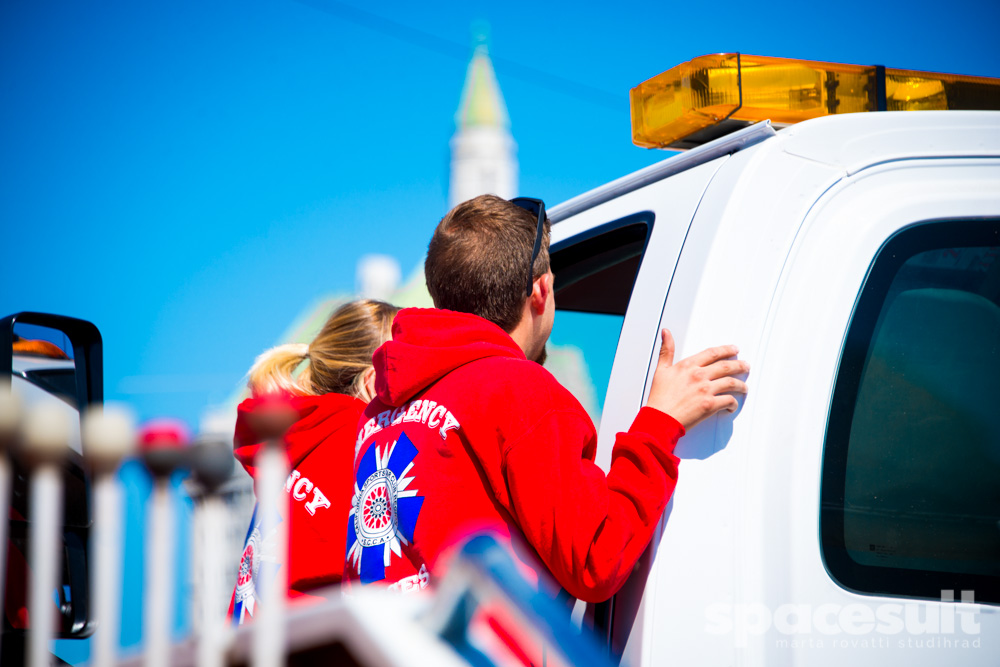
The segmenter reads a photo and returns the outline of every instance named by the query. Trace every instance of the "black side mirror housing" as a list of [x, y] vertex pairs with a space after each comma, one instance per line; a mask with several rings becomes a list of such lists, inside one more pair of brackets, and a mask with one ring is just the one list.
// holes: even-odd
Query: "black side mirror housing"
[[[88, 321], [64, 316], [33, 312], [22, 312], [0, 319], [0, 381], [31, 390], [35, 400], [62, 401], [77, 412], [77, 421], [88, 406], [103, 403], [103, 347], [101, 335], [97, 327]], [[60, 589], [54, 591], [58, 604], [60, 621], [56, 636], [60, 638], [82, 638], [91, 634], [95, 626], [90, 599], [90, 533], [92, 524], [90, 479], [81, 452], [68, 445], [64, 469], [63, 558]], [[12, 493], [9, 516], [0, 519], [9, 521], [8, 545], [0, 545], [0, 549], [9, 547], [6, 577], [3, 622], [3, 633], [17, 635], [28, 629], [25, 615], [20, 613], [26, 606], [26, 584], [30, 564], [26, 559], [29, 549], [28, 471], [26, 467], [13, 456]], [[40, 357], [14, 352], [15, 342], [24, 340], [18, 333], [39, 331], [43, 328], [63, 335], [61, 349], [65, 357], [52, 362], [53, 368], [37, 368], [45, 365], [44, 354]]]

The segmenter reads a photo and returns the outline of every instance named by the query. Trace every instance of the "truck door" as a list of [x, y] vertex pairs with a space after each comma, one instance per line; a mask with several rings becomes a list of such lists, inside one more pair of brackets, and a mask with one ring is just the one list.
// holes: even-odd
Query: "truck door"
[[[642, 404], [647, 373], [656, 343], [664, 300], [687, 230], [709, 182], [727, 157], [722, 157], [615, 198], [561, 221], [558, 206], [553, 211], [551, 258], [556, 280], [556, 321], [552, 336], [553, 342], [581, 347], [588, 365], [611, 367], [597, 378], [599, 444], [596, 462], [607, 472], [616, 432], [627, 430]], [[609, 316], [606, 320], [589, 316], [584, 313]]]
[[756, 604], [752, 627], [744, 625], [742, 653], [754, 664], [916, 664], [997, 664], [1000, 615], [1000, 428], [998, 424], [1000, 343], [1000, 160], [983, 158], [897, 161], [871, 167], [842, 181], [821, 198], [804, 221], [784, 268], [759, 354], [744, 495], [736, 604]]
[[[596, 462], [607, 472], [616, 433], [628, 429], [642, 404], [648, 373], [658, 337], [660, 319], [674, 268], [690, 224], [706, 188], [727, 157], [720, 157], [658, 182], [654, 182], [558, 222], [552, 232], [551, 261], [556, 280], [556, 318], [551, 339], [557, 349], [579, 351], [593, 385], [593, 398], [588, 398], [587, 384], [577, 382], [565, 359], [551, 358], [550, 368], [592, 413], [599, 432]], [[618, 597], [628, 607], [615, 610], [613, 602], [589, 609], [590, 620], [609, 643], [614, 620], [629, 628], [636, 612], [632, 602], [640, 599], [645, 576], [633, 576]], [[649, 570], [649, 553], [638, 564], [643, 573]], [[582, 605], [578, 605], [577, 618], [583, 614]], [[552, 214], [558, 220], [559, 207]], [[618, 634], [627, 638], [627, 630]]]

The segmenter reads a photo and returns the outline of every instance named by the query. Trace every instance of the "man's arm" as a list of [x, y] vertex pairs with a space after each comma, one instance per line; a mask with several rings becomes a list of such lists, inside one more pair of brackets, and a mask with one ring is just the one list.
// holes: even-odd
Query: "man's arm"
[[[622, 585], [649, 541], [676, 484], [678, 459], [671, 452], [687, 428], [722, 410], [735, 410], [737, 400], [727, 392], [747, 391], [745, 384], [731, 376], [749, 370], [745, 362], [725, 360], [737, 352], [732, 346], [713, 348], [673, 365], [673, 340], [666, 331], [647, 406], [640, 411], [628, 432], [618, 434], [608, 475], [582, 454], [593, 449], [593, 427], [576, 411], [554, 409], [545, 414], [532, 428], [507, 447], [504, 455], [505, 473], [513, 511], [520, 528], [558, 582], [574, 596], [587, 601], [601, 601], [613, 595]], [[681, 417], [671, 417], [663, 408]]]

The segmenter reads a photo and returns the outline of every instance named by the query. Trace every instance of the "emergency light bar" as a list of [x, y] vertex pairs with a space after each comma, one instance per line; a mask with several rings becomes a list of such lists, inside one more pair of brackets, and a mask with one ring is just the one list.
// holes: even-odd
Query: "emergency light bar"
[[758, 121], [769, 119], [777, 127], [827, 115], [873, 111], [940, 110], [1000, 110], [1000, 79], [801, 60], [723, 53], [703, 56], [677, 66], [632, 88], [630, 93], [633, 142], [642, 147], [682, 150], [692, 148]]

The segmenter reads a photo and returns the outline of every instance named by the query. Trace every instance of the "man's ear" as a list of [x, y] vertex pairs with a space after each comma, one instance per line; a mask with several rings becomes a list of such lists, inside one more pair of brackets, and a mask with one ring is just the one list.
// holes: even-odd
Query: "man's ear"
[[540, 315], [544, 312], [549, 295], [553, 287], [553, 273], [547, 272], [534, 280], [532, 292], [530, 299], [531, 307], [535, 314]]

